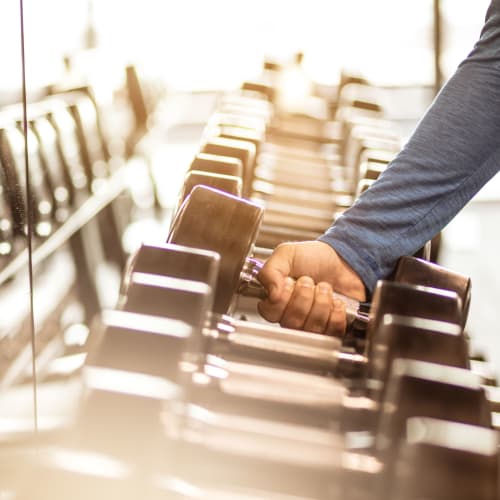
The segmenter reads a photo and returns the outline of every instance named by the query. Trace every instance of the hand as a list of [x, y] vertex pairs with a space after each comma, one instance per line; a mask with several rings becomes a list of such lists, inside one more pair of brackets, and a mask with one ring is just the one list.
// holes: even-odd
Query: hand
[[360, 278], [332, 247], [320, 241], [309, 241], [296, 243], [287, 243], [279, 245], [265, 264], [259, 275], [259, 279], [266, 289], [269, 297], [258, 304], [259, 313], [270, 322], [279, 322], [281, 326], [334, 335], [342, 334], [346, 328], [345, 307], [342, 301], [333, 298], [333, 290], [361, 301], [365, 300], [365, 288]]

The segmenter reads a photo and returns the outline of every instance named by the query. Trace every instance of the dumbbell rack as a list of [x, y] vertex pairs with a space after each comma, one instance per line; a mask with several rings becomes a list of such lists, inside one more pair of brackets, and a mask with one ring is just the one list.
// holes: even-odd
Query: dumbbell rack
[[[40, 243], [33, 251], [32, 260], [34, 266], [36, 266], [65, 244], [78, 231], [121, 194], [124, 192], [127, 187], [123, 177], [123, 171], [119, 171], [102, 186], [100, 192], [96, 193], [82, 204], [47, 240]], [[20, 271], [26, 267], [28, 263], [28, 250], [24, 249], [9, 262], [5, 267], [0, 270], [0, 286], [12, 278]]]
[[[473, 482], [463, 479], [458, 489], [451, 481], [466, 471], [483, 479], [473, 498], [488, 500], [498, 499], [496, 432], [491, 430], [491, 412], [475, 374], [471, 372], [462, 329], [470, 285], [465, 278], [418, 260], [402, 261], [394, 282], [381, 282], [374, 294], [368, 327], [351, 344], [323, 336], [235, 321], [234, 316], [251, 311], [256, 299], [234, 308], [233, 318], [217, 317], [211, 309], [218, 293], [231, 294], [215, 285], [225, 263], [224, 247], [218, 256], [209, 244], [198, 249], [161, 245], [139, 250], [126, 272], [119, 307], [102, 315], [85, 347], [89, 352], [82, 378], [85, 397], [81, 399], [74, 428], [40, 435], [35, 454], [32, 441], [22, 443], [13, 458], [10, 447], [0, 454], [0, 479], [22, 498], [32, 498], [34, 490], [40, 499], [78, 498], [166, 499], [174, 498], [289, 499], [306, 498], [364, 500], [442, 499], [443, 489], [455, 488], [456, 497], [470, 500]], [[253, 170], [247, 170], [243, 178], [227, 184], [236, 190], [230, 194], [199, 186], [181, 192], [169, 239], [174, 244], [179, 235], [194, 239], [194, 222], [186, 215], [199, 198], [199, 218], [221, 199], [226, 203], [213, 221], [202, 220], [202, 227], [226, 224], [229, 210], [250, 210], [247, 221], [259, 219], [259, 204], [239, 196], [242, 186], [252, 199]], [[126, 190], [121, 170], [108, 179], [32, 254], [38, 265], [66, 243]], [[272, 98], [276, 90], [265, 83], [244, 83], [241, 98], [259, 100]], [[300, 228], [281, 227], [267, 219], [266, 239], [304, 235]], [[452, 290], [424, 290], [414, 282], [427, 271], [436, 284], [458, 279]], [[237, 161], [220, 160], [233, 166], [258, 143], [247, 130], [239, 139]], [[0, 273], [4, 283], [27, 263], [25, 250]], [[398, 450], [390, 446], [394, 428], [404, 428], [408, 416], [409, 440], [397, 435]], [[237, 242], [243, 254], [265, 233], [254, 232], [245, 243]], [[445, 410], [457, 412], [457, 423], [439, 421]], [[395, 361], [391, 379], [389, 361], [410, 352], [421, 357]], [[191, 224], [191, 234], [182, 234], [181, 216]], [[356, 97], [364, 111], [378, 106]], [[434, 316], [422, 318], [425, 300]], [[349, 194], [353, 197], [361, 188], [351, 184]], [[415, 279], [404, 265], [417, 270]], [[415, 413], [417, 399], [424, 413]], [[407, 343], [410, 336], [425, 342]], [[238, 128], [233, 123], [230, 135], [234, 136]], [[419, 313], [408, 307], [419, 303]], [[31, 478], [29, 485], [17, 475]], [[463, 467], [450, 470], [449, 463]], [[421, 491], [428, 481], [430, 491]]]

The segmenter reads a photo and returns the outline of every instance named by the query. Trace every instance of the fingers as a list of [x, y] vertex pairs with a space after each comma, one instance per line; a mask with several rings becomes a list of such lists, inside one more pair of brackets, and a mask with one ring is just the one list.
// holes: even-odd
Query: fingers
[[296, 329], [303, 329], [310, 312], [312, 310], [315, 300], [315, 285], [313, 279], [307, 276], [302, 276], [296, 281], [294, 289], [287, 306], [281, 318], [280, 323], [284, 327]]
[[333, 290], [330, 284], [325, 282], [320, 282], [315, 286], [314, 300], [306, 320], [301, 329], [315, 333], [324, 334], [332, 336], [342, 337], [345, 333], [347, 324], [346, 317], [346, 307], [343, 301], [337, 298], [333, 299]]
[[280, 322], [284, 312], [292, 296], [295, 285], [294, 279], [287, 277], [282, 279], [281, 291], [274, 296], [259, 302], [257, 306], [259, 312], [267, 321], [274, 322]]
[[309, 331], [315, 333], [324, 334], [341, 337], [345, 333], [346, 327], [346, 308], [342, 300], [333, 298], [333, 291], [331, 285], [325, 282], [321, 282], [316, 285], [310, 277], [302, 276], [295, 282], [289, 277], [285, 279], [282, 293], [276, 301], [272, 302], [268, 299], [260, 302], [258, 308], [261, 315], [270, 322], [279, 322], [282, 327]]
[[268, 300], [273, 303], [281, 302], [282, 296], [285, 291], [284, 288], [287, 284], [288, 288], [294, 283], [285, 281], [289, 277], [293, 260], [293, 249], [288, 245], [279, 245], [274, 251], [271, 257], [267, 260], [259, 274], [258, 278], [266, 290], [268, 295]]
[[347, 324], [346, 309], [345, 303], [340, 299], [333, 299], [333, 306], [330, 312], [328, 322], [326, 327], [324, 331], [325, 334], [338, 337], [342, 337], [345, 333], [347, 328]]
[[333, 291], [331, 286], [325, 282], [320, 282], [315, 286], [314, 301], [303, 327], [304, 330], [316, 333], [326, 333], [333, 307]]

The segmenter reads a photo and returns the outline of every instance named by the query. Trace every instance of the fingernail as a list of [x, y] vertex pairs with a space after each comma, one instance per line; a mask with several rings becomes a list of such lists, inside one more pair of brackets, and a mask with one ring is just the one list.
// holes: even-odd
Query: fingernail
[[308, 278], [300, 278], [297, 283], [300, 287], [305, 288], [312, 288], [314, 287], [314, 283], [312, 279]]
[[327, 294], [331, 293], [331, 290], [329, 286], [325, 283], [322, 283], [318, 285], [318, 287], [319, 293], [323, 294]]
[[294, 289], [295, 283], [293, 279], [289, 277], [288, 276], [285, 280], [284, 284], [284, 288], [286, 291], [290, 291]]

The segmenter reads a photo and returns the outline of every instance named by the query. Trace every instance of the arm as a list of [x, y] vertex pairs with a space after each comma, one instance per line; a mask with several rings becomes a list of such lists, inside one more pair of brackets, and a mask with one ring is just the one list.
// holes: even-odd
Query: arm
[[[311, 242], [280, 246], [265, 266], [260, 277], [268, 290], [275, 289], [268, 300], [261, 303], [260, 310], [264, 317], [280, 318], [285, 326], [295, 307], [302, 306], [302, 315], [305, 323], [313, 312], [314, 300], [308, 311], [304, 312], [311, 298], [306, 300], [297, 292], [289, 296], [279, 295], [286, 277], [297, 278], [306, 273], [316, 281], [325, 280], [337, 291], [347, 294], [363, 285], [371, 292], [377, 281], [390, 273], [399, 257], [413, 253], [448, 223], [453, 217], [500, 168], [500, 0], [493, 0], [489, 8], [480, 40], [437, 97], [403, 149], [376, 183], [330, 228], [318, 239], [328, 248], [329, 254], [324, 250], [314, 258], [306, 253]], [[304, 244], [304, 252], [297, 249]], [[312, 266], [314, 274], [307, 271]]]
[[399, 257], [413, 253], [448, 223], [454, 216], [500, 168], [500, 1], [496, 0], [490, 6], [480, 40], [437, 97], [403, 149], [380, 178], [320, 239], [334, 248], [362, 278], [368, 289], [372, 291], [377, 280], [385, 277], [390, 273]]

